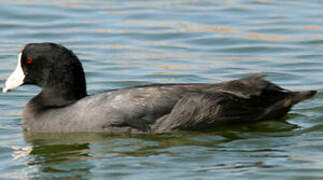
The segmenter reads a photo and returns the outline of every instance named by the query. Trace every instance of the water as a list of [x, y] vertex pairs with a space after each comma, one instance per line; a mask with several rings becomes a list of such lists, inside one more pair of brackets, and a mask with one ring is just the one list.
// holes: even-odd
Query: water
[[115, 136], [100, 134], [27, 134], [22, 131], [21, 111], [30, 98], [39, 92], [38, 88], [31, 86], [25, 86], [7, 94], [0, 94], [0, 179], [179, 179], [323, 179], [323, 173], [323, 81], [323, 0], [296, 1], [256, 0], [217, 1], [213, 0], [125, 1], [91, 1], [79, 0], [57, 1], [5, 0], [0, 2], [0, 82], [1, 86], [16, 65], [17, 55], [25, 43], [49, 41], [60, 43], [73, 50], [81, 59], [86, 71], [88, 89], [90, 94], [96, 93], [115, 88], [154, 83], [197, 82], [221, 82], [261, 72], [268, 75], [268, 79], [284, 87], [295, 90], [317, 89], [319, 93], [312, 100], [299, 104], [281, 121], [271, 121], [221, 128], [208, 132], [183, 132], [159, 135], [121, 135]]

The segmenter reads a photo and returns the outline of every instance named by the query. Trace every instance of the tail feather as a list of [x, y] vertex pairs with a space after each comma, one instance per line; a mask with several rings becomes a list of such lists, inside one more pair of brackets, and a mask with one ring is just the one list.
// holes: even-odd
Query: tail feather
[[290, 99], [291, 99], [291, 105], [293, 105], [305, 100], [310, 98], [314, 96], [317, 92], [318, 91], [313, 90], [311, 91], [306, 91], [292, 92]]
[[314, 91], [308, 91], [292, 92], [288, 92], [289, 94], [290, 95], [281, 100], [266, 108], [262, 114], [256, 118], [256, 120], [273, 119], [277, 119], [282, 117], [289, 111], [292, 106], [300, 102], [310, 98], [314, 96], [317, 92], [317, 91], [312, 90]]

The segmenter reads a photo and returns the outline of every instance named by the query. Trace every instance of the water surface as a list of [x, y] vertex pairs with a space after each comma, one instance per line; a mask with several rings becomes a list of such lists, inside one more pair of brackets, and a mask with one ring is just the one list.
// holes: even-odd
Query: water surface
[[7, 94], [0, 94], [0, 179], [63, 179], [70, 178], [93, 179], [247, 179], [323, 179], [323, 173], [323, 82], [323, 2], [319, 0], [302, 1], [298, 0], [238, 0], [234, 1], [194, 0], [136, 1], [71, 0], [63, 1], [5, 0], [0, 2], [0, 81], [1, 87], [17, 62], [17, 55], [26, 43], [50, 41], [63, 44], [74, 51], [80, 57], [85, 69], [89, 94], [96, 93], [111, 89], [154, 83], [184, 83], [219, 82], [238, 78], [257, 73], [267, 74], [267, 79], [292, 90], [316, 89], [320, 92], [311, 100], [299, 104], [281, 121], [271, 121], [220, 128], [205, 132], [183, 132], [159, 135], [122, 135], [114, 136], [102, 134], [27, 134], [22, 131], [21, 113], [24, 106], [31, 98], [39, 92], [38, 88], [30, 86], [21, 87]]

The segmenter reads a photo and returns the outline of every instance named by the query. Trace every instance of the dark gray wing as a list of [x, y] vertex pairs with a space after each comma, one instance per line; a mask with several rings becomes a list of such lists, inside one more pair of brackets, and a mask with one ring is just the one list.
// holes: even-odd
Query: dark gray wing
[[215, 85], [219, 88], [215, 91], [206, 90], [208, 92], [198, 93], [192, 93], [186, 95], [178, 101], [170, 113], [160, 118], [153, 126], [153, 130], [157, 132], [166, 132], [176, 130], [198, 130], [210, 128], [225, 124], [230, 124], [246, 122], [252, 122], [270, 119], [276, 119], [280, 118], [286, 114], [294, 104], [311, 97], [316, 93], [315, 91], [293, 92], [283, 89], [278, 86], [263, 79], [264, 76], [258, 75], [232, 81], [226, 83]]
[[153, 127], [153, 130], [159, 132], [166, 132], [176, 130], [195, 130], [211, 128], [221, 124], [237, 122], [242, 122], [245, 120], [256, 120], [264, 110], [264, 108], [254, 104], [248, 100], [228, 93], [216, 93], [212, 94], [193, 94], [187, 95], [177, 102], [170, 114], [166, 115], [159, 119]]

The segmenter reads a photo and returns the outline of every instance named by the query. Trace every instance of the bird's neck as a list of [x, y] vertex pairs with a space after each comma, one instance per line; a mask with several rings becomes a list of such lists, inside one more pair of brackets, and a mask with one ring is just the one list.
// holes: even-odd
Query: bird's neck
[[86, 96], [87, 96], [86, 91], [80, 88], [76, 89], [75, 88], [71, 89], [53, 88], [42, 88], [42, 91], [32, 100], [34, 101], [42, 106], [41, 108], [46, 108], [63, 107], [71, 104]]

